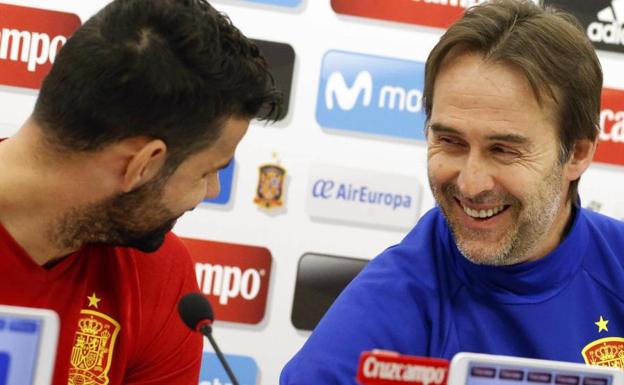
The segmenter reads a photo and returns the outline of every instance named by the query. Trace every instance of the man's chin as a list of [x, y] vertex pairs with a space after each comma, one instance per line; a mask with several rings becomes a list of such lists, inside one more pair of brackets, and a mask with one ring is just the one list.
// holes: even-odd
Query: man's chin
[[130, 240], [123, 246], [134, 248], [142, 252], [149, 253], [157, 251], [161, 247], [164, 242], [167, 233], [159, 235], [146, 238]]
[[163, 244], [167, 234], [171, 231], [172, 225], [169, 224], [161, 226], [160, 229], [152, 231], [148, 233], [140, 233], [127, 231], [120, 236], [123, 241], [118, 244], [118, 246], [134, 248], [142, 252], [149, 253], [157, 251]]
[[482, 242], [461, 242], [462, 241], [456, 243], [461, 254], [469, 261], [475, 264], [495, 266], [505, 266], [515, 264], [519, 262], [517, 257], [512, 256], [511, 248], [501, 245], [493, 243], [491, 244], [485, 244]]

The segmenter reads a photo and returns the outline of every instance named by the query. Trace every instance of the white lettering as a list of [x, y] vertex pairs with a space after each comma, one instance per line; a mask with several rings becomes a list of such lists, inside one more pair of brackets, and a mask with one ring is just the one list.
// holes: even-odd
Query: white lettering
[[611, 141], [615, 143], [624, 143], [624, 111], [618, 111], [616, 112], [610, 109], [603, 109], [600, 114], [600, 132], [599, 136], [601, 141]]
[[325, 101], [327, 109], [332, 110], [334, 107], [334, 97], [341, 110], [347, 111], [353, 109], [361, 93], [363, 93], [363, 98], [362, 105], [369, 106], [372, 98], [373, 84], [372, 75], [367, 71], [361, 71], [356, 77], [352, 87], [348, 87], [342, 74], [338, 72], [332, 73], [328, 78], [325, 91]]
[[397, 104], [399, 110], [405, 110], [405, 101], [406, 93], [405, 89], [399, 87], [383, 86], [380, 92], [379, 103], [379, 108], [385, 108], [386, 100], [388, 100], [388, 109], [394, 110]]
[[363, 373], [364, 377], [385, 380], [407, 382], [417, 382], [426, 385], [432, 384], [439, 385], [443, 382], [446, 374], [446, 369], [427, 366], [389, 362], [378, 361], [375, 356], [369, 356], [365, 361], [363, 365]]
[[33, 33], [32, 38], [27, 68], [29, 72], [34, 72], [37, 65], [41, 65], [46, 63], [49, 60], [50, 56], [49, 52], [50, 48], [50, 37], [46, 34]]
[[261, 279], [260, 275], [258, 271], [254, 269], [247, 269], [242, 276], [241, 295], [244, 299], [249, 300], [256, 298], [260, 290], [261, 283]]
[[587, 31], [587, 35], [590, 40], [594, 42], [600, 42], [610, 44], [619, 44], [624, 45], [624, 26], [617, 23], [606, 24], [596, 21], [588, 25]]
[[60, 48], [67, 42], [67, 37], [59, 35], [51, 39], [49, 35], [45, 33], [41, 33], [25, 31], [21, 31], [14, 29], [3, 28], [0, 32], [0, 60], [20, 61], [27, 64], [27, 71], [34, 72], [38, 66], [45, 64], [48, 62], [53, 63]]
[[223, 289], [219, 298], [219, 303], [225, 306], [228, 302], [229, 298], [234, 298], [238, 296], [240, 292], [241, 282], [241, 277], [242, 273], [240, 268], [236, 267], [226, 266], [224, 269], [224, 276]]
[[226, 306], [230, 299], [241, 296], [243, 299], [251, 301], [257, 297], [261, 288], [261, 273], [256, 269], [250, 268], [243, 271], [238, 266], [225, 266], [202, 263], [196, 263], [195, 268], [197, 281], [201, 291], [207, 295], [213, 295], [219, 298], [219, 303]]
[[407, 110], [408, 112], [415, 113], [419, 112], [422, 107], [422, 93], [420, 90], [414, 89], [407, 91], [403, 88], [399, 87], [383, 86], [380, 92], [379, 101], [379, 108], [385, 108], [388, 104], [388, 109], [392, 110], [397, 109], [401, 111]]

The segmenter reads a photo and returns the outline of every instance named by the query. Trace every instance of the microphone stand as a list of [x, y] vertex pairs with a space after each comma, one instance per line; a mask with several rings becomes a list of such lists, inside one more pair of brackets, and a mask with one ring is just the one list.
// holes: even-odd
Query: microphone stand
[[199, 330], [203, 335], [207, 337], [215, 352], [219, 360], [224, 368], [230, 379], [233, 385], [239, 385], [239, 384], [233, 372], [227, 362], [224, 356], [215, 341], [211, 333], [212, 331], [211, 324], [205, 323], [199, 327]]

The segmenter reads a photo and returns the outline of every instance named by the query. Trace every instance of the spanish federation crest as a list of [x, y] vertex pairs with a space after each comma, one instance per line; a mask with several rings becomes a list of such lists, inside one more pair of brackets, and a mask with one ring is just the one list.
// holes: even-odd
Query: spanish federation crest
[[84, 309], [80, 311], [81, 316], [78, 322], [78, 329], [75, 334], [74, 343], [71, 354], [68, 385], [107, 385], [109, 381], [108, 373], [110, 368], [116, 339], [120, 329], [119, 323], [107, 315], [94, 310]]
[[586, 364], [600, 366], [604, 366], [622, 369], [624, 369], [624, 338], [616, 337], [607, 337], [594, 341], [589, 344], [581, 351]]
[[273, 164], [267, 164], [259, 167], [259, 177], [256, 195], [253, 202], [261, 207], [268, 209], [282, 207], [283, 205], [283, 192], [286, 170], [281, 166]]

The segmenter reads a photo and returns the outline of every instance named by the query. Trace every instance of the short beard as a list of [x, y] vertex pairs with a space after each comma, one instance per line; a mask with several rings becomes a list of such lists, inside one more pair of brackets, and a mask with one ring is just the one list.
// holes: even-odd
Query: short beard
[[162, 244], [166, 235], [172, 228], [177, 217], [162, 205], [162, 198], [166, 181], [169, 177], [161, 176], [132, 191], [109, 198], [101, 202], [74, 209], [58, 220], [51, 235], [51, 239], [64, 249], [71, 249], [76, 250], [86, 244], [102, 244], [112, 246], [132, 247], [144, 252], [152, 252], [157, 250]]
[[561, 206], [563, 198], [560, 185], [563, 170], [561, 165], [557, 163], [536, 192], [526, 197], [524, 204], [517, 198], [509, 194], [502, 196], [492, 192], [485, 192], [467, 201], [477, 204], [500, 202], [507, 202], [511, 206], [506, 210], [514, 210], [511, 214], [516, 221], [500, 241], [498, 245], [492, 245], [478, 248], [471, 245], [471, 240], [478, 239], [480, 231], [474, 231], [464, 228], [452, 215], [455, 196], [461, 196], [458, 186], [453, 182], [444, 183], [440, 188], [435, 187], [431, 175], [429, 178], [431, 190], [443, 213], [450, 227], [458, 249], [463, 256], [472, 263], [479, 264], [497, 266], [513, 265], [529, 259], [540, 243], [548, 234], [556, 218]]

